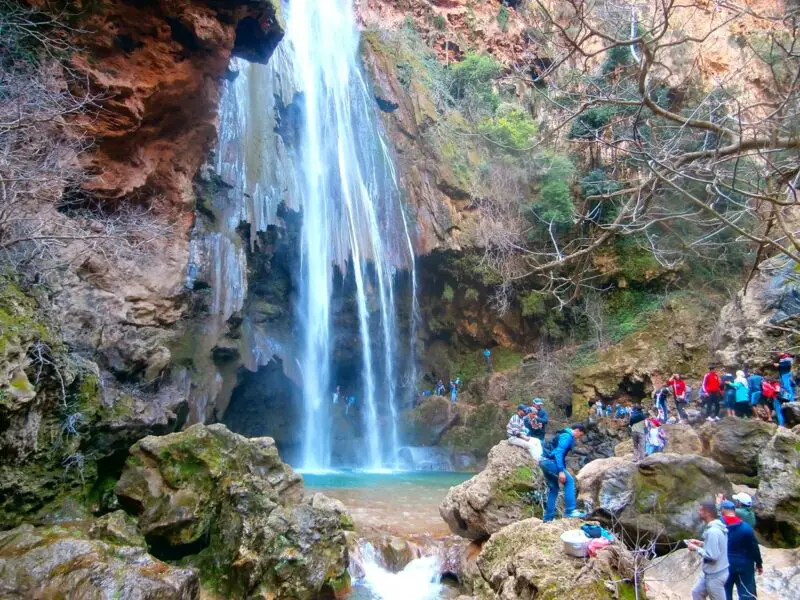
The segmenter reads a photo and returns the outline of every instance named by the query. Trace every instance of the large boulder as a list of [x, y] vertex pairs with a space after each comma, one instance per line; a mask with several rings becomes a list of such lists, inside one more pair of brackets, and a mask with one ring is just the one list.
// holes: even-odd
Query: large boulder
[[776, 429], [776, 425], [753, 419], [732, 419], [728, 418], [717, 422], [707, 423], [698, 431], [702, 442], [702, 454], [720, 463], [729, 472], [753, 477], [758, 475], [759, 457], [762, 451], [774, 434]]
[[589, 510], [606, 523], [621, 526], [632, 539], [654, 539], [673, 542], [697, 535], [703, 526], [697, 514], [698, 502], [712, 499], [715, 493], [722, 492], [730, 496], [732, 488], [721, 465], [710, 459], [695, 455], [655, 454], [636, 464], [625, 458], [617, 457], [595, 461], [582, 469], [577, 476], [579, 495]]
[[0, 598], [83, 598], [90, 599], [113, 598], [123, 600], [192, 600], [198, 597], [198, 579], [193, 570], [171, 566], [148, 554], [142, 538], [137, 533], [134, 524], [120, 511], [94, 521], [80, 521], [59, 525], [35, 528], [31, 525], [23, 525], [15, 529], [0, 533]]
[[784, 429], [778, 429], [775, 435], [760, 452], [759, 461], [759, 471], [760, 481], [756, 497], [755, 510], [760, 525], [774, 537], [776, 541], [791, 547], [800, 546], [800, 434]]
[[416, 406], [402, 413], [400, 417], [400, 424], [405, 438], [413, 446], [430, 446], [438, 444], [445, 432], [462, 421], [459, 408], [451, 405], [448, 398], [437, 396], [432, 396], [424, 399]]
[[535, 598], [569, 600], [595, 600], [633, 597], [633, 557], [619, 542], [601, 550], [596, 557], [588, 560], [570, 557], [564, 553], [560, 535], [567, 530], [580, 527], [580, 521], [560, 520], [546, 524], [534, 517], [509, 525], [493, 535], [482, 547], [473, 567], [463, 571], [465, 587], [476, 598], [482, 600], [527, 600]]
[[511, 445], [504, 439], [489, 452], [487, 465], [483, 471], [460, 485], [451, 488], [438, 510], [453, 533], [469, 539], [478, 540], [487, 538], [505, 526], [524, 518], [541, 514], [541, 508], [532, 501], [532, 493], [544, 490], [544, 478], [538, 466], [525, 449]]
[[349, 522], [341, 504], [319, 495], [303, 499], [302, 478], [280, 460], [274, 441], [270, 438], [249, 439], [231, 432], [223, 425], [195, 425], [183, 432], [160, 437], [148, 437], [135, 444], [115, 490], [120, 502], [137, 516], [139, 529], [147, 540], [154, 555], [166, 558], [186, 558], [187, 562], [199, 568], [203, 585], [224, 596], [234, 598], [262, 595], [278, 598], [309, 599], [336, 593], [349, 586], [347, 550], [343, 527]]

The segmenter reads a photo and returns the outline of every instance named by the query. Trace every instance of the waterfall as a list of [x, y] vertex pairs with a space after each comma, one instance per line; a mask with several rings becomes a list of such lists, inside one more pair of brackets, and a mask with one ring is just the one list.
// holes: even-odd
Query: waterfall
[[[266, 362], [274, 348], [282, 348], [285, 364], [297, 365], [303, 392], [302, 468], [310, 471], [332, 469], [332, 405], [336, 344], [334, 327], [337, 269], [340, 277], [352, 284], [357, 330], [352, 332], [359, 343], [360, 363], [358, 382], [344, 395], [354, 395], [365, 444], [359, 466], [371, 469], [395, 468], [399, 440], [397, 425], [400, 363], [414, 368], [414, 350], [418, 316], [414, 254], [409, 223], [401, 205], [401, 194], [390, 154], [381, 134], [374, 98], [360, 66], [359, 41], [351, 0], [293, 0], [285, 4], [286, 35], [266, 67], [234, 59], [231, 69], [239, 75], [224, 86], [216, 170], [233, 188], [227, 205], [219, 210], [229, 232], [244, 220], [258, 232], [280, 223], [279, 204], [302, 215], [297, 283], [295, 354], [290, 357], [287, 340], [268, 342], [269, 348], [252, 347], [247, 368]], [[410, 269], [411, 291], [410, 354], [407, 363], [398, 362], [396, 272]], [[248, 332], [247, 338], [257, 345], [270, 338], [268, 332]], [[255, 327], [246, 318], [245, 327]]]
[[351, 568], [351, 572], [355, 570], [362, 576], [356, 577], [355, 585], [366, 589], [368, 597], [377, 600], [436, 600], [442, 597], [443, 586], [440, 582], [440, 566], [441, 560], [438, 555], [423, 556], [412, 560], [399, 573], [393, 573], [382, 566], [373, 546], [368, 542], [361, 542], [358, 549], [358, 562], [357, 569]]

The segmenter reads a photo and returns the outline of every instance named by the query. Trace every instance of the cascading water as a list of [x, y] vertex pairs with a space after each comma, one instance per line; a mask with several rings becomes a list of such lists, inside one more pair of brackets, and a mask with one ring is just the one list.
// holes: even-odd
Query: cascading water
[[[373, 469], [394, 468], [399, 444], [397, 426], [399, 385], [395, 277], [398, 269], [411, 269], [411, 354], [407, 362], [413, 371], [414, 339], [418, 312], [412, 238], [402, 207], [394, 169], [375, 114], [375, 101], [359, 65], [359, 37], [350, 0], [293, 0], [285, 4], [286, 35], [267, 66], [234, 62], [238, 77], [226, 85], [222, 106], [217, 171], [240, 193], [223, 212], [232, 232], [240, 219], [249, 222], [258, 232], [277, 222], [279, 203], [302, 214], [297, 312], [300, 348], [295, 357], [302, 381], [304, 409], [301, 466], [308, 471], [331, 469], [331, 400], [334, 387], [334, 319], [335, 269], [352, 281], [361, 360], [356, 400], [363, 418], [364, 449], [361, 467]], [[251, 364], [263, 363], [270, 351], [254, 347]], [[270, 334], [249, 332], [248, 340], [266, 340]], [[282, 122], [292, 107], [294, 129]], [[286, 347], [273, 341], [273, 347]]]

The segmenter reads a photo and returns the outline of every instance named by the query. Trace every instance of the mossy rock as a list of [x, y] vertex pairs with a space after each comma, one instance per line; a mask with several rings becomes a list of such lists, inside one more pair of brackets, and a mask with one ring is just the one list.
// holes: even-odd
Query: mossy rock
[[580, 528], [580, 521], [568, 519], [545, 523], [534, 517], [511, 524], [495, 533], [483, 546], [477, 558], [477, 569], [468, 570], [467, 586], [477, 598], [502, 598], [512, 600], [531, 598], [554, 600], [610, 600], [618, 598], [615, 591], [616, 584], [629, 582], [632, 578], [633, 557], [619, 542], [600, 551], [597, 558], [583, 559], [574, 558], [565, 554], [560, 536], [567, 530]]

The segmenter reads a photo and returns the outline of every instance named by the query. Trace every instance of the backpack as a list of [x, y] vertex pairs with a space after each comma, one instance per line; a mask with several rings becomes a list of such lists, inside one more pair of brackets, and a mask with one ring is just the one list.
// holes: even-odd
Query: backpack
[[684, 397], [684, 402], [688, 404], [689, 403], [691, 403], [693, 390], [689, 385], [686, 385]]
[[766, 380], [762, 381], [761, 391], [763, 396], [767, 399], [774, 399], [776, 395], [776, 391], [772, 384]]
[[568, 432], [567, 428], [557, 432], [557, 433], [549, 439], [545, 440], [542, 445], [542, 457], [548, 459], [553, 459], [553, 452], [556, 448], [561, 435]]

